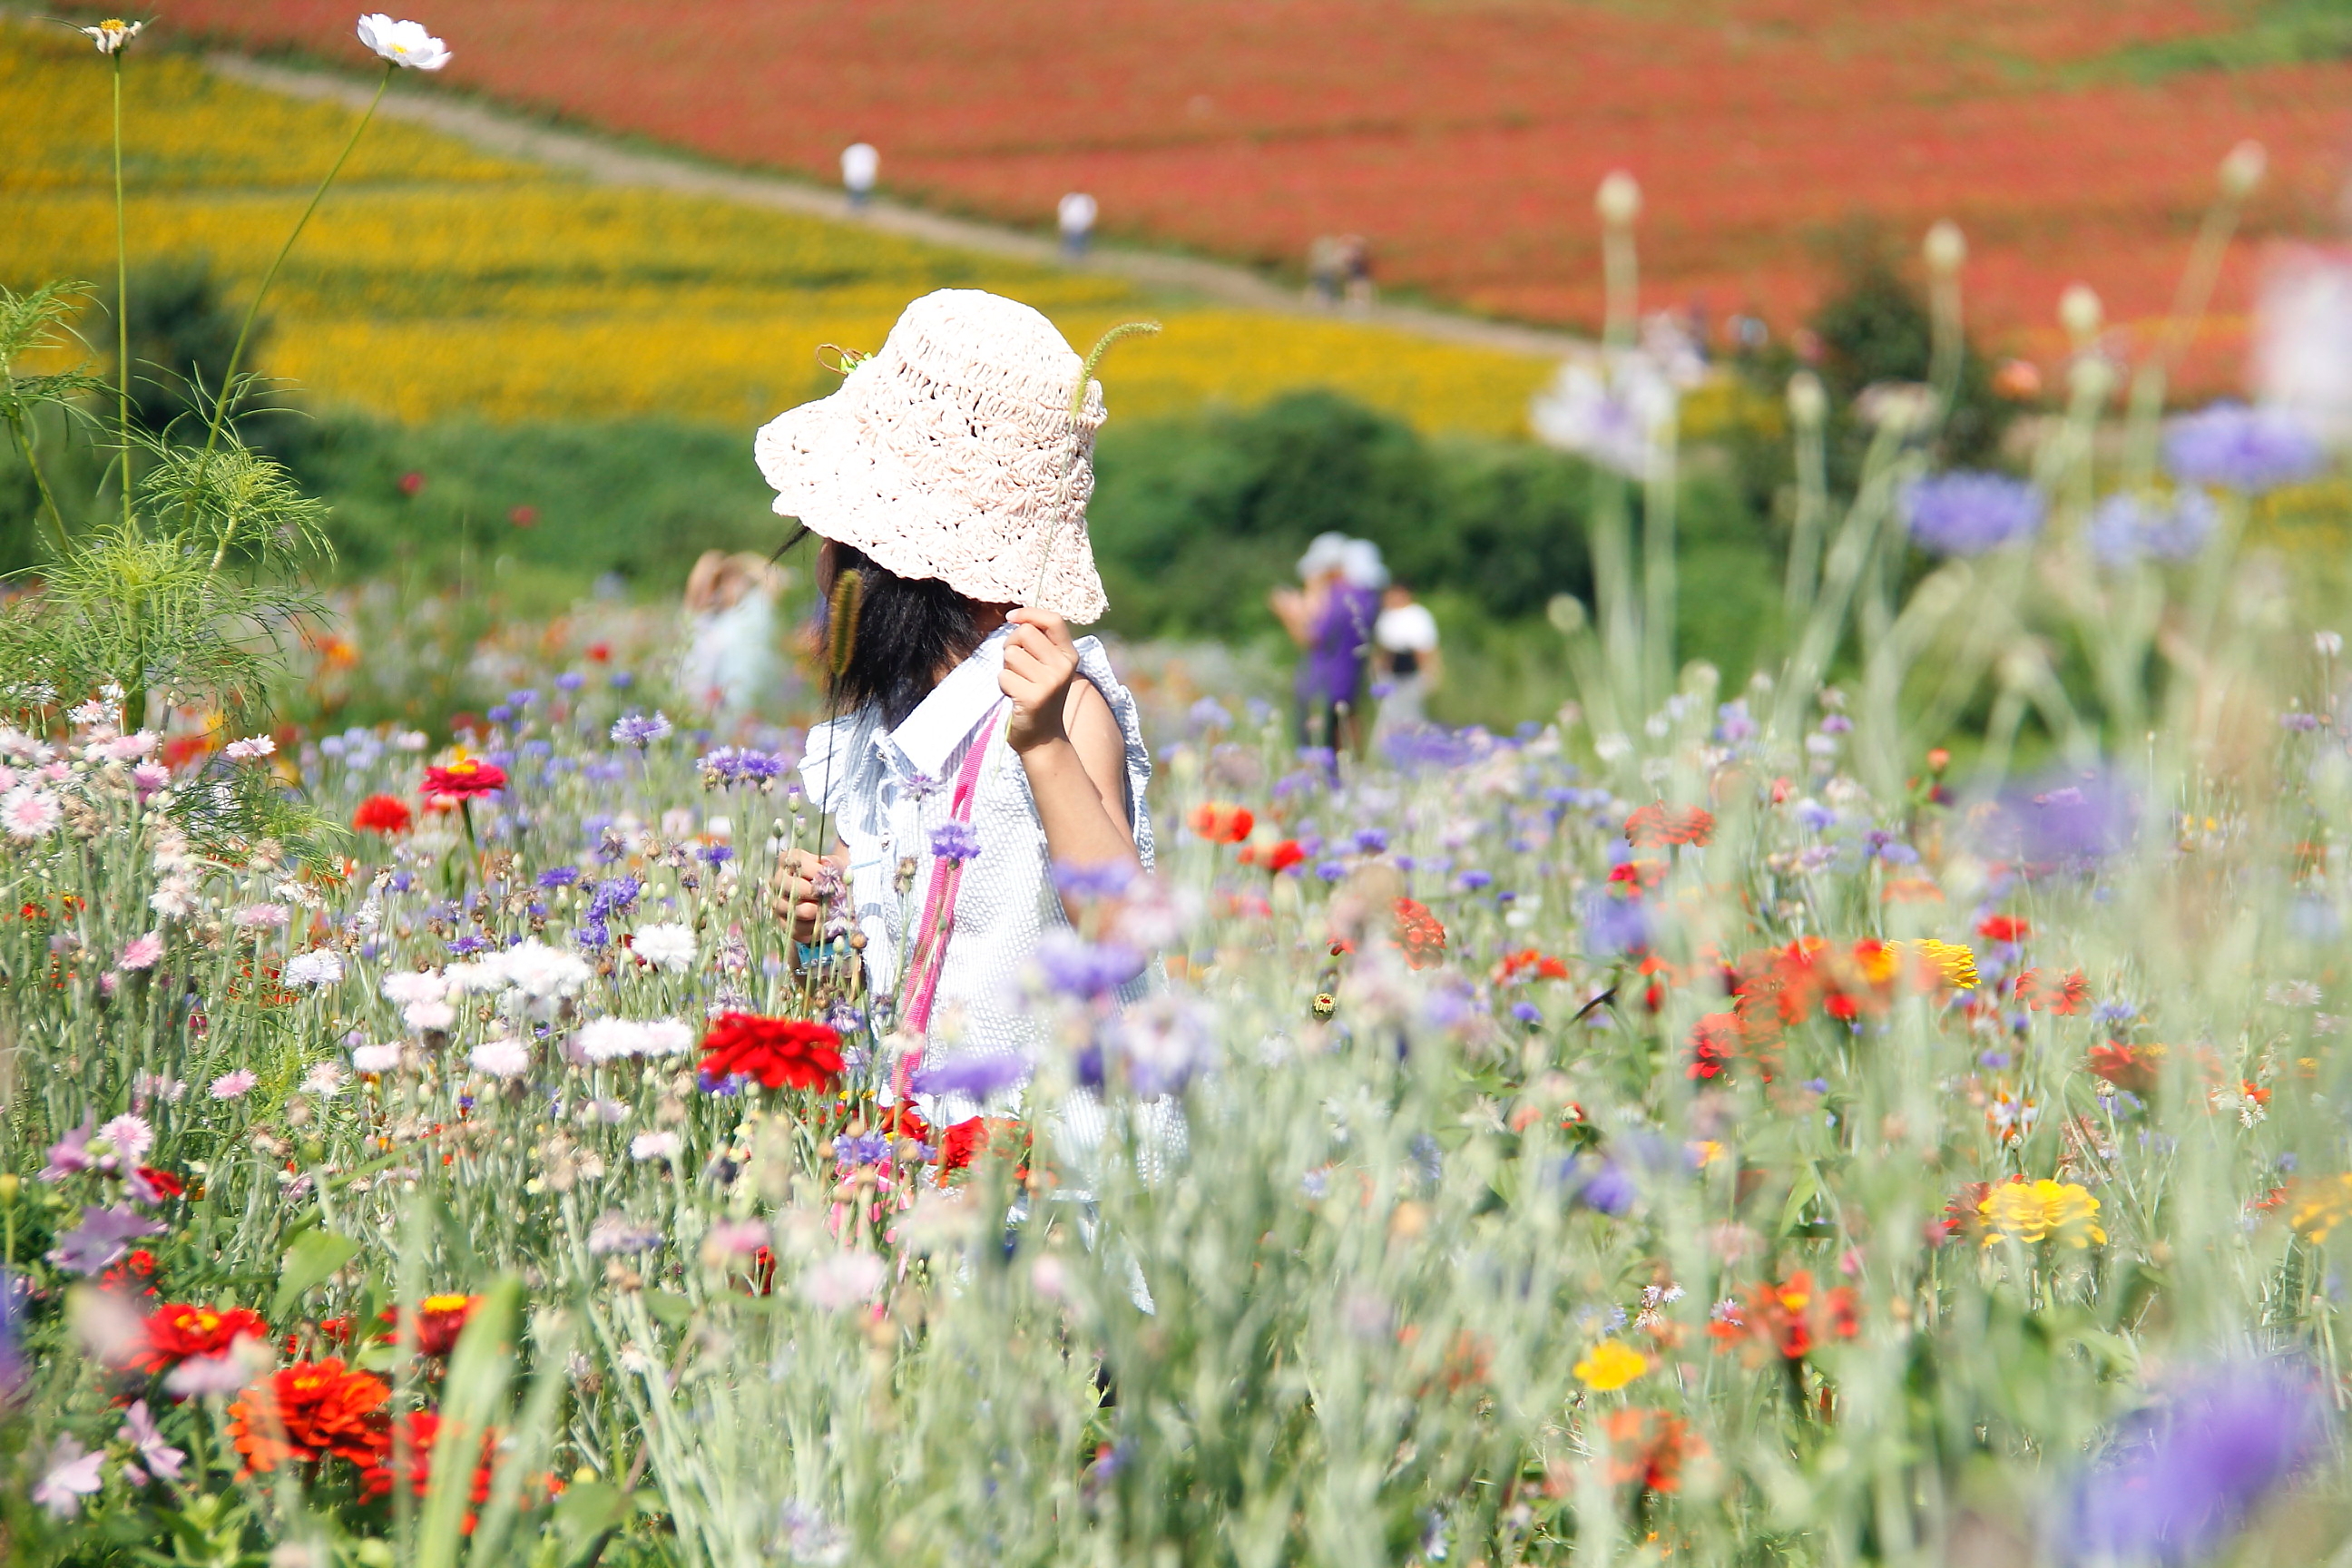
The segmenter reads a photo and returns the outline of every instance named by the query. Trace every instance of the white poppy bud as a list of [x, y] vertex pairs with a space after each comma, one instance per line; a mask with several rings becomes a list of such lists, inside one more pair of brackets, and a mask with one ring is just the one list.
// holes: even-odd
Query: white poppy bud
[[2059, 320], [2071, 337], [2080, 343], [2095, 336], [2103, 323], [2103, 307], [2097, 293], [2086, 284], [2077, 282], [2068, 286], [2062, 294], [2058, 309]]
[[2243, 200], [2258, 187], [2265, 173], [2267, 159], [2266, 151], [2259, 142], [2249, 140], [2238, 142], [2224, 158], [2220, 169], [2220, 186], [2224, 196], [2233, 200]]
[[1787, 389], [1787, 400], [1790, 414], [1800, 426], [1808, 428], [1819, 427], [1825, 417], [1827, 410], [1827, 395], [1819, 376], [1810, 370], [1800, 370], [1790, 377]]
[[1965, 238], [1958, 226], [1948, 220], [1939, 220], [1930, 227], [1924, 241], [1923, 253], [1927, 267], [1936, 275], [1948, 277], [1958, 273], [1966, 259], [1967, 248]]

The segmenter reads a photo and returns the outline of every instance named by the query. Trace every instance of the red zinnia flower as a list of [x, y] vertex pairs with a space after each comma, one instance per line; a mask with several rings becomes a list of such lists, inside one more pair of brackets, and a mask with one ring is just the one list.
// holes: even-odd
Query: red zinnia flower
[[1409, 898], [1398, 898], [1393, 906], [1395, 938], [1410, 967], [1418, 971], [1443, 963], [1446, 948], [1446, 930], [1427, 907]]
[[160, 1306], [142, 1321], [142, 1343], [130, 1353], [126, 1364], [130, 1369], [156, 1373], [167, 1373], [187, 1359], [225, 1353], [241, 1338], [268, 1339], [268, 1328], [260, 1315], [246, 1308], [217, 1309], [198, 1304], [177, 1303]]
[[1696, 806], [1675, 808], [1654, 803], [1639, 807], [1627, 817], [1624, 830], [1627, 840], [1637, 847], [1653, 847], [1688, 845], [1703, 847], [1710, 842], [1715, 822], [1711, 814]]
[[1242, 864], [1258, 866], [1272, 874], [1278, 874], [1304, 861], [1306, 858], [1305, 852], [1295, 839], [1285, 839], [1272, 845], [1244, 847], [1237, 857]]
[[320, 1363], [299, 1362], [255, 1383], [229, 1407], [230, 1431], [248, 1473], [267, 1473], [285, 1463], [311, 1463], [340, 1456], [365, 1470], [380, 1464], [391, 1443], [383, 1407], [392, 1391], [383, 1381], [331, 1357]]
[[[419, 1302], [414, 1317], [414, 1342], [418, 1352], [428, 1356], [446, 1356], [454, 1347], [467, 1323], [482, 1300], [480, 1297], [454, 1292], [430, 1295]], [[381, 1316], [383, 1322], [394, 1325], [396, 1335], [400, 1318], [396, 1309], [387, 1309]]]
[[463, 800], [503, 791], [507, 786], [507, 774], [499, 766], [472, 758], [465, 758], [445, 766], [428, 766], [424, 773], [423, 794], [428, 797]]
[[1692, 1079], [1705, 1081], [1725, 1076], [1736, 1060], [1744, 1037], [1739, 1018], [1730, 1012], [1706, 1015], [1694, 1026], [1690, 1039], [1692, 1058], [1685, 1075]]
[[1497, 986], [1534, 980], [1567, 980], [1570, 975], [1563, 961], [1530, 948], [1506, 954], [1497, 961], [1490, 973], [1491, 983]]
[[398, 797], [381, 794], [369, 796], [362, 802], [354, 811], [351, 825], [355, 830], [374, 832], [385, 836], [395, 835], [405, 831], [412, 826], [413, 815], [407, 805]]
[[1255, 817], [1251, 811], [1242, 805], [1204, 802], [1191, 814], [1190, 825], [1193, 832], [1205, 840], [1214, 843], [1238, 844], [1246, 839], [1255, 827]]
[[700, 1070], [705, 1079], [751, 1076], [769, 1089], [823, 1087], [844, 1069], [837, 1031], [822, 1024], [730, 1011], [712, 1022], [704, 1037]]
[[2128, 1092], [2144, 1095], [2155, 1089], [2166, 1050], [2162, 1045], [2150, 1044], [2136, 1046], [2112, 1041], [2091, 1047], [2086, 1066], [2093, 1074]]
[[1738, 1303], [1709, 1325], [1709, 1333], [1727, 1346], [1747, 1340], [1752, 1348], [1766, 1347], [1791, 1362], [1807, 1357], [1824, 1337], [1853, 1339], [1859, 1331], [1853, 1291], [1845, 1286], [1817, 1292], [1809, 1271], [1799, 1270], [1779, 1284], [1760, 1284], [1751, 1289], [1745, 1302]]
[[136, 1175], [155, 1196], [153, 1202], [183, 1196], [186, 1190], [185, 1181], [176, 1174], [155, 1167], [142, 1165], [135, 1167]]
[[1986, 916], [1977, 926], [1977, 933], [1987, 941], [2006, 943], [2018, 942], [2032, 932], [2030, 923], [2021, 917], [1994, 914]]
[[2028, 969], [2018, 976], [2013, 986], [2013, 994], [2033, 1011], [2046, 1010], [2061, 1016], [2073, 1016], [2079, 1012], [2087, 999], [2087, 983], [2084, 974], [2079, 970], [2057, 979], [2045, 979], [2038, 970]]
[[1630, 1408], [1611, 1412], [1604, 1426], [1610, 1445], [1609, 1479], [1612, 1485], [1637, 1484], [1642, 1489], [1670, 1495], [1678, 1489], [1682, 1467], [1686, 1461], [1706, 1455], [1706, 1446], [1681, 1418], [1658, 1410]]
[[[425, 1498], [429, 1489], [435, 1450], [442, 1424], [436, 1412], [422, 1410], [410, 1413], [400, 1421], [402, 1443], [386, 1440], [384, 1460], [367, 1468], [362, 1478], [362, 1497], [370, 1499], [390, 1492], [397, 1478], [405, 1476], [415, 1498]], [[468, 1500], [477, 1508], [488, 1501], [492, 1483], [490, 1461], [498, 1437], [495, 1432], [483, 1433], [482, 1456], [474, 1471]], [[461, 1532], [471, 1535], [478, 1521], [471, 1509], [463, 1516]]]
[[989, 1132], [984, 1118], [974, 1116], [946, 1130], [940, 1140], [938, 1164], [941, 1173], [968, 1167], [988, 1142]]

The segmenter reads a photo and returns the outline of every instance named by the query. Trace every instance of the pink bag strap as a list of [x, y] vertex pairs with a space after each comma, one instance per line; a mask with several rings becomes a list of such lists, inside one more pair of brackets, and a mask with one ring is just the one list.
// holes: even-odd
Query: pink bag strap
[[[948, 942], [951, 934], [964, 862], [936, 858], [902, 991], [901, 1023], [917, 1035], [927, 1032]], [[950, 799], [950, 822], [967, 826], [971, 822], [982, 766], [1008, 701], [1000, 700], [980, 723], [959, 770]]]

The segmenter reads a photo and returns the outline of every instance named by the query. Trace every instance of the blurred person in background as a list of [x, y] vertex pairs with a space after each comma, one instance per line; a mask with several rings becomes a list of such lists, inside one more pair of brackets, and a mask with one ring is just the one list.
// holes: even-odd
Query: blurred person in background
[[1335, 309], [1341, 303], [1347, 264], [1344, 243], [1335, 237], [1324, 236], [1317, 237], [1310, 245], [1307, 257], [1308, 296], [1311, 301], [1327, 309]]
[[1359, 716], [1365, 693], [1367, 659], [1386, 574], [1377, 546], [1333, 531], [1317, 536], [1297, 563], [1301, 589], [1277, 589], [1268, 597], [1271, 606], [1302, 652], [1296, 680], [1298, 733], [1302, 746], [1360, 751], [1362, 738]]
[[1417, 601], [1410, 586], [1399, 581], [1386, 587], [1373, 631], [1376, 668], [1373, 690], [1380, 702], [1374, 732], [1375, 742], [1402, 731], [1427, 725], [1426, 700], [1441, 681], [1438, 627], [1431, 610]]
[[1376, 300], [1371, 252], [1369, 242], [1362, 236], [1349, 235], [1340, 240], [1345, 296], [1348, 306], [1355, 310], [1368, 310]]
[[1098, 204], [1090, 194], [1073, 191], [1062, 197], [1057, 206], [1057, 225], [1065, 255], [1073, 259], [1083, 258], [1089, 247], [1092, 232], [1098, 216]]
[[767, 558], [751, 552], [730, 553], [715, 550], [703, 552], [690, 573], [683, 602], [688, 640], [677, 673], [681, 690], [716, 719], [740, 718], [756, 711], [776, 688], [782, 667], [776, 645], [776, 602], [790, 582], [790, 573]]

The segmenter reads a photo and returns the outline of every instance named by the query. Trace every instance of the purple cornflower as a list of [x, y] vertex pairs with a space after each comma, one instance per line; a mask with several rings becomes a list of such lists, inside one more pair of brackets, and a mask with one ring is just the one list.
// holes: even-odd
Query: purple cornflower
[[978, 858], [982, 850], [977, 832], [967, 824], [950, 821], [934, 829], [929, 841], [930, 852], [937, 858], [959, 864]]
[[847, 1169], [868, 1165], [878, 1165], [890, 1156], [890, 1145], [887, 1138], [876, 1134], [843, 1136], [835, 1141], [835, 1155], [838, 1167]]
[[611, 728], [610, 738], [614, 743], [630, 745], [642, 751], [650, 743], [669, 734], [673, 727], [663, 713], [657, 711], [649, 717], [639, 714], [626, 715], [616, 721]]
[[1213, 698], [1204, 696], [1194, 702], [1188, 711], [1188, 721], [1195, 730], [1229, 729], [1233, 721], [1231, 714]]
[[585, 684], [585, 677], [578, 672], [567, 671], [555, 676], [553, 684], [560, 689], [568, 693], [579, 690]]
[[499, 725], [510, 724], [516, 716], [513, 709], [503, 704], [490, 706], [485, 716], [490, 723]]
[[1602, 1215], [1618, 1216], [1630, 1210], [1639, 1193], [1631, 1173], [1612, 1160], [1569, 1166], [1571, 1187], [1570, 1201], [1575, 1205]]
[[2184, 1384], [2160, 1405], [2124, 1424], [2103, 1458], [2079, 1478], [2059, 1523], [2057, 1559], [2063, 1564], [2139, 1563], [2171, 1565], [2209, 1560], [2260, 1500], [2317, 1455], [2326, 1445], [2326, 1418], [2311, 1376], [2284, 1363], [2210, 1371]]
[[1084, 899], [1117, 898], [1128, 891], [1137, 874], [1136, 867], [1127, 861], [1113, 861], [1096, 866], [1085, 866], [1058, 861], [1054, 864], [1053, 873], [1055, 889], [1066, 897]]
[[1119, 943], [1092, 943], [1066, 930], [1047, 934], [1035, 950], [1038, 965], [1053, 991], [1077, 997], [1095, 997], [1112, 992], [1143, 972], [1146, 958], [1134, 949]]
[[2253, 495], [2313, 478], [2325, 468], [2326, 453], [2310, 429], [2298, 418], [2277, 410], [2250, 408], [2235, 402], [2222, 402], [2168, 422], [2163, 441], [2165, 467], [2179, 481]]
[[1355, 833], [1353, 841], [1355, 849], [1360, 853], [1367, 855], [1377, 855], [1384, 853], [1390, 846], [1390, 837], [1387, 832], [1376, 827], [1360, 828]]
[[559, 866], [541, 872], [535, 879], [535, 885], [541, 889], [551, 890], [571, 887], [579, 880], [581, 871], [574, 866]]
[[2321, 725], [2320, 716], [2307, 711], [2291, 710], [2279, 714], [2279, 722], [2282, 728], [2295, 732], [2315, 732]]
[[700, 858], [707, 864], [715, 868], [734, 859], [734, 850], [726, 844], [714, 843], [703, 847], [698, 853]]
[[632, 906], [642, 891], [642, 885], [635, 878], [625, 876], [599, 881], [591, 898], [585, 918], [592, 921], [600, 921]]
[[81, 1225], [58, 1237], [58, 1246], [47, 1255], [49, 1261], [68, 1271], [87, 1276], [96, 1275], [127, 1256], [129, 1241], [163, 1233], [166, 1226], [129, 1210], [84, 1205]]
[[1512, 1016], [1520, 1022], [1531, 1026], [1540, 1025], [1542, 1018], [1541, 1011], [1532, 1003], [1522, 1000], [1513, 1004], [1510, 1012]]
[[1483, 869], [1473, 868], [1463, 871], [1457, 879], [1459, 886], [1467, 891], [1478, 891], [1491, 886], [1494, 880], [1492, 874]]
[[519, 710], [527, 708], [538, 700], [539, 694], [535, 689], [520, 689], [509, 693], [506, 700], [509, 704]]
[[1331, 859], [1316, 864], [1315, 872], [1321, 880], [1337, 883], [1348, 875], [1348, 867], [1342, 862]]
[[2032, 538], [2041, 530], [2046, 506], [2041, 492], [2029, 483], [1998, 473], [1961, 470], [1916, 479], [1905, 487], [1900, 499], [1900, 511], [1914, 542], [1933, 554], [1969, 557]]
[[1634, 952], [1649, 946], [1650, 935], [1646, 914], [1638, 900], [1595, 890], [1584, 899], [1583, 920], [1586, 950], [1592, 954], [1604, 955]]
[[2110, 496], [2097, 506], [2087, 526], [2086, 538], [2096, 559], [2109, 567], [2125, 567], [2146, 558], [2176, 564], [2195, 559], [2219, 523], [2218, 507], [2205, 491], [2186, 488], [2165, 500], [2122, 493]]
[[1021, 1055], [963, 1051], [919, 1069], [912, 1076], [911, 1086], [918, 1093], [959, 1095], [982, 1100], [1024, 1081], [1030, 1071], [1028, 1060]]

